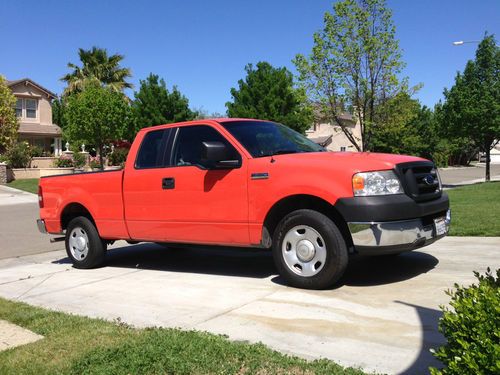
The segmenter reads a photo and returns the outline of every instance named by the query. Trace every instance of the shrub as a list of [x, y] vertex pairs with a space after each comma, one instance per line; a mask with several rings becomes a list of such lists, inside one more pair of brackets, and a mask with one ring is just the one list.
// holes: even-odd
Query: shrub
[[124, 148], [115, 148], [113, 152], [112, 153], [108, 155], [109, 161], [111, 165], [118, 166], [118, 165], [123, 166], [125, 163], [129, 150], [130, 149]]
[[63, 168], [74, 167], [74, 161], [72, 156], [67, 154], [62, 154], [59, 158], [55, 160], [54, 165], [59, 168]]
[[77, 152], [73, 154], [73, 159], [74, 167], [76, 168], [80, 168], [84, 167], [86, 163], [86, 159], [85, 155], [79, 152]]
[[37, 146], [31, 146], [31, 156], [34, 157], [40, 157], [45, 156], [45, 152], [44, 151], [41, 147]]
[[30, 145], [26, 142], [20, 142], [14, 144], [7, 149], [6, 155], [8, 163], [12, 168], [27, 168], [32, 160], [31, 153]]
[[89, 164], [92, 169], [102, 169], [102, 166], [100, 160], [98, 156], [94, 157], [91, 157], [90, 160]]
[[477, 272], [473, 272], [479, 282], [468, 287], [463, 287], [455, 284], [455, 290], [450, 290], [446, 292], [451, 298], [450, 304], [453, 310], [441, 306], [443, 313], [439, 323], [439, 329], [444, 335], [448, 342], [432, 353], [447, 367], [441, 370], [430, 368], [433, 375], [442, 374], [500, 374], [500, 269], [496, 269], [496, 279], [489, 268], [484, 276]]

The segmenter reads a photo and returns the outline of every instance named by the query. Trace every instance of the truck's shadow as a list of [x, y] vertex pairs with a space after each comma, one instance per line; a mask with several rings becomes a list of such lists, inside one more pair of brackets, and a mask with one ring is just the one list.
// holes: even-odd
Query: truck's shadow
[[[160, 246], [155, 244], [141, 243], [136, 245], [118, 247], [108, 251], [106, 267], [114, 267], [164, 271], [260, 278], [266, 278], [272, 276], [271, 281], [277, 284], [286, 285], [281, 277], [277, 275], [270, 252], [256, 249], [215, 247], [209, 248], [197, 248], [189, 247], [173, 249]], [[430, 254], [416, 251], [393, 257], [353, 257], [346, 274], [335, 288], [340, 288], [345, 285], [361, 287], [372, 286], [394, 283], [410, 279], [430, 271], [438, 264], [438, 260]], [[427, 373], [430, 365], [439, 367], [439, 363], [434, 359], [429, 351], [430, 348], [436, 348], [444, 342], [444, 338], [437, 330], [438, 320], [441, 315], [440, 311], [410, 304], [399, 301], [394, 301], [415, 308], [421, 321], [422, 339], [419, 353], [412, 364], [399, 374], [407, 375]], [[55, 263], [69, 263], [69, 258], [62, 258]]]
[[[114, 248], [108, 251], [106, 262], [106, 267], [119, 267], [178, 272], [261, 278], [264, 278], [275, 275], [271, 280], [275, 283], [285, 285], [284, 281], [277, 273], [270, 251], [257, 249], [216, 247], [196, 247], [168, 248], [150, 243], [141, 243], [139, 244]], [[438, 264], [438, 260], [432, 255], [421, 252], [411, 252], [394, 257], [353, 257], [346, 273], [336, 288], [346, 285], [353, 286], [370, 286], [388, 284], [406, 280], [413, 278], [432, 269]], [[65, 258], [57, 261], [59, 263], [68, 263], [69, 259]]]

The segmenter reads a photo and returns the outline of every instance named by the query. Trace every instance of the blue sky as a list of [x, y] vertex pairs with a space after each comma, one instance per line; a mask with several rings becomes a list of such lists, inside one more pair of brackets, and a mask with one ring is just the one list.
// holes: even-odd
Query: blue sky
[[[11, 79], [29, 77], [56, 93], [60, 93], [65, 85], [58, 79], [68, 71], [67, 62], [78, 62], [77, 51], [78, 47], [89, 48], [94, 45], [125, 55], [124, 65], [133, 70], [132, 82], [138, 89], [139, 81], [152, 72], [164, 78], [169, 86], [176, 84], [189, 99], [192, 107], [205, 109], [209, 112], [225, 112], [225, 102], [230, 99], [229, 91], [244, 74], [244, 64], [265, 60], [276, 66], [285, 66], [294, 71], [291, 61], [296, 53], [309, 53], [312, 46], [312, 34], [322, 27], [324, 12], [332, 10], [332, 1], [314, 0], [255, 0], [251, 1], [227, 0], [113, 1], [109, 0], [63, 1], [2, 0], [0, 4], [0, 73]], [[389, 0], [403, 53], [407, 66], [404, 73], [409, 76], [411, 84], [423, 83], [424, 87], [416, 96], [424, 105], [433, 106], [442, 96], [443, 87], [451, 87], [456, 72], [463, 69], [467, 60], [473, 58], [476, 45], [451, 46], [454, 40], [480, 40], [486, 31], [495, 34], [500, 42], [500, 0]]]

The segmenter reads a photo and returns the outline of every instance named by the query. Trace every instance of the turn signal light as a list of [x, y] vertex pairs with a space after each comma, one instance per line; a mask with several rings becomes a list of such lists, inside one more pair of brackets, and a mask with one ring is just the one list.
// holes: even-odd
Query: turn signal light
[[365, 178], [359, 175], [354, 175], [353, 178], [352, 183], [353, 181], [353, 188], [354, 192], [359, 191], [364, 189], [365, 185]]

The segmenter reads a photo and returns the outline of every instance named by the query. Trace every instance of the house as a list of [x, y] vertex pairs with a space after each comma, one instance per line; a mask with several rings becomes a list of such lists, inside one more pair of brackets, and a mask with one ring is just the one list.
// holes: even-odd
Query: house
[[[317, 119], [314, 123], [306, 132], [306, 136], [313, 141], [331, 151], [339, 151], [343, 152], [348, 151], [357, 151], [354, 145], [350, 141], [337, 123], [329, 123], [323, 120]], [[343, 113], [337, 117], [344, 125], [353, 135], [360, 145], [361, 142], [361, 127], [359, 122], [350, 113]]]
[[19, 141], [26, 141], [31, 145], [40, 147], [46, 154], [52, 154], [58, 157], [62, 152], [62, 133], [60, 127], [52, 123], [52, 109], [51, 102], [56, 96], [55, 94], [28, 78], [11, 81], [7, 81], [7, 85], [11, 90], [17, 99], [15, 108], [19, 123], [18, 137]]

